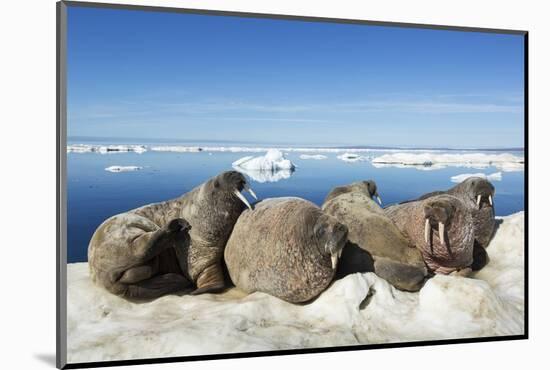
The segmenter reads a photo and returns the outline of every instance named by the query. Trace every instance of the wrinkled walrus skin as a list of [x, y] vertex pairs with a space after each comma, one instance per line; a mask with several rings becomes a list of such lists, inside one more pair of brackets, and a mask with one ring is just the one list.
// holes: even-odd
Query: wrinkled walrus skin
[[318, 296], [332, 282], [336, 269], [337, 259], [347, 239], [347, 228], [332, 217], [323, 213], [316, 205], [302, 198], [269, 198], [256, 204], [253, 211], [247, 210], [242, 213], [235, 225], [226, 247], [224, 256], [230, 277], [237, 287], [247, 293], [260, 291], [293, 303], [306, 302]]
[[487, 247], [494, 233], [496, 224], [493, 199], [495, 191], [494, 187], [488, 180], [478, 177], [470, 177], [453, 187], [445, 191], [434, 192], [423, 195], [418, 199], [426, 199], [434, 195], [442, 194], [446, 194], [454, 196], [462, 200], [472, 213], [475, 229], [475, 238], [477, 243], [483, 248]]
[[372, 198], [377, 195], [376, 186], [372, 189], [367, 187], [351, 186], [338, 187], [337, 196], [331, 196], [335, 191], [330, 193], [322, 207], [324, 212], [333, 216], [340, 222], [347, 226], [349, 231], [348, 240], [339, 263], [337, 276], [343, 276], [357, 272], [374, 272], [397, 288], [406, 291], [418, 291], [423, 285], [428, 274], [427, 269], [421, 254], [407, 239], [380, 207]]
[[[88, 257], [92, 279], [115, 294], [133, 298], [152, 298], [184, 288], [192, 283], [198, 288], [191, 294], [218, 291], [225, 287], [221, 265], [224, 247], [237, 219], [245, 207], [240, 191], [247, 186], [244, 176], [235, 171], [229, 171], [212, 178], [180, 197], [172, 200], [148, 205], [114, 216], [105, 221], [95, 232], [89, 244]], [[154, 260], [162, 251], [167, 251], [162, 255], [164, 263], [170, 265], [170, 281], [155, 279], [155, 285], [147, 290], [127, 289], [128, 284], [143, 280], [132, 275], [132, 279], [125, 279], [125, 271], [129, 270], [134, 271], [134, 266], [138, 266], [155, 264]], [[189, 233], [183, 241], [167, 236], [171, 221], [180, 219], [191, 227], [185, 228]], [[140, 267], [139, 271], [144, 277], [158, 271]]]
[[[471, 213], [460, 199], [449, 195], [437, 195], [427, 199], [395, 205], [384, 209], [385, 212], [398, 228], [421, 252], [424, 260], [431, 271], [440, 274], [458, 273], [465, 276], [470, 272], [473, 261], [474, 235], [474, 225]], [[439, 236], [443, 234], [443, 241]]]

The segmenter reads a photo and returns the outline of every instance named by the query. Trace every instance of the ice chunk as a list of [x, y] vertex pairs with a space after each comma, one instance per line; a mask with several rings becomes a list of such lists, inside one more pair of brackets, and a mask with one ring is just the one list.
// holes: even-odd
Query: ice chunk
[[346, 162], [355, 162], [364, 161], [368, 159], [367, 157], [354, 153], [350, 153], [346, 152], [346, 153], [337, 156], [338, 160], [339, 159]]
[[411, 166], [416, 168], [423, 167], [443, 168], [448, 166], [461, 167], [467, 167], [481, 169], [487, 168], [493, 166], [503, 171], [521, 171], [524, 167], [524, 158], [510, 153], [493, 154], [481, 153], [412, 153], [405, 152], [388, 154], [377, 157], [372, 160], [373, 165], [393, 165], [398, 167], [407, 166]]
[[470, 278], [438, 275], [428, 281], [419, 293], [410, 293], [397, 290], [373, 273], [353, 274], [335, 282], [312, 303], [300, 305], [294, 305], [262, 293], [247, 295], [233, 288], [221, 294], [187, 295], [169, 295], [153, 301], [138, 304], [116, 297], [91, 282], [87, 263], [69, 264], [67, 270], [67, 342], [68, 360], [73, 363], [112, 360], [277, 350], [348, 345], [508, 335], [524, 334], [524, 213], [520, 212], [500, 219], [495, 235], [487, 249], [490, 259], [488, 265]]
[[100, 145], [78, 144], [67, 145], [67, 153], [89, 153], [93, 152], [103, 154], [120, 153], [129, 152], [133, 152], [141, 154], [147, 151], [147, 147], [143, 145]]
[[233, 167], [237, 167], [245, 170], [260, 171], [268, 171], [289, 170], [291, 171], [295, 169], [295, 165], [290, 160], [286, 159], [281, 151], [277, 149], [269, 149], [265, 155], [256, 157], [250, 156], [244, 157], [232, 163]]
[[204, 151], [202, 147], [194, 146], [190, 147], [182, 146], [155, 146], [150, 148], [151, 151], [170, 152], [200, 152]]
[[502, 172], [498, 172], [491, 174], [487, 175], [483, 173], [466, 174], [462, 174], [454, 176], [451, 177], [451, 181], [455, 183], [459, 183], [471, 177], [478, 177], [483, 178], [490, 181], [501, 181], [502, 179]]
[[129, 172], [141, 170], [144, 167], [136, 166], [112, 166], [105, 168], [105, 171], [112, 172]]
[[302, 154], [301, 156], [300, 154], [300, 159], [301, 159], [308, 160], [306, 159], [320, 160], [327, 159], [327, 156], [319, 154], [314, 155]]

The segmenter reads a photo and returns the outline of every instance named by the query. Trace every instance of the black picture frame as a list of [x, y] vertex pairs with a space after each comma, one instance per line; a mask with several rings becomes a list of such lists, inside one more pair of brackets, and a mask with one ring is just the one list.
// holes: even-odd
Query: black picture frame
[[[56, 192], [56, 226], [57, 232], [56, 277], [56, 301], [57, 305], [56, 316], [56, 366], [61, 369], [90, 368], [129, 365], [166, 363], [257, 357], [367, 350], [374, 349], [428, 346], [456, 344], [524, 340], [529, 338], [529, 227], [529, 120], [528, 57], [529, 33], [525, 30], [500, 29], [392, 22], [321, 17], [272, 14], [183, 8], [72, 1], [61, 1], [56, 4], [57, 25], [56, 102], [57, 139], [56, 144], [57, 177]], [[525, 289], [524, 334], [504, 336], [433, 340], [414, 342], [407, 342], [299, 349], [219, 354], [158, 358], [78, 363], [67, 363], [66, 356], [67, 340], [66, 336], [67, 316], [67, 206], [66, 188], [67, 124], [67, 66], [66, 62], [67, 38], [67, 7], [104, 8], [137, 11], [162, 12], [268, 19], [276, 19], [315, 22], [319, 22], [411, 28], [520, 35], [524, 38], [524, 150], [525, 156], [524, 187], [525, 210], [524, 215], [524, 243]]]

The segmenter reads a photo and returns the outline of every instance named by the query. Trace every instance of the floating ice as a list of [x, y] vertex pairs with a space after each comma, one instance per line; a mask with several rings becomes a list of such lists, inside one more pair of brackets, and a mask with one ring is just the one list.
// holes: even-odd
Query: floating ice
[[355, 162], [364, 161], [368, 159], [367, 157], [355, 153], [351, 153], [347, 152], [336, 157], [339, 159], [346, 162]]
[[154, 146], [150, 148], [151, 151], [170, 152], [202, 152], [203, 148], [196, 146], [191, 147], [181, 146]]
[[308, 159], [319, 160], [327, 159], [327, 156], [319, 154], [313, 155], [303, 154], [298, 158], [306, 160]]
[[410, 166], [415, 168], [426, 167], [432, 167], [432, 169], [437, 169], [449, 166], [458, 167], [467, 167], [481, 169], [487, 168], [493, 166], [505, 172], [512, 171], [522, 171], [524, 167], [524, 158], [510, 153], [494, 154], [476, 153], [394, 153], [380, 156], [372, 160], [373, 166], [384, 167], [379, 165], [390, 165], [398, 167]]
[[483, 173], [466, 174], [462, 174], [454, 176], [451, 177], [451, 181], [455, 183], [459, 183], [471, 177], [478, 177], [483, 178], [490, 181], [501, 181], [502, 179], [502, 172], [498, 172], [491, 174], [487, 175]]
[[232, 163], [233, 167], [241, 168], [246, 170], [261, 171], [268, 171], [289, 170], [291, 171], [295, 169], [295, 165], [290, 160], [286, 159], [281, 151], [276, 149], [271, 149], [263, 156], [256, 157], [250, 156], [246, 156]]
[[144, 167], [136, 166], [112, 166], [105, 168], [105, 171], [112, 172], [129, 172], [141, 170]]
[[259, 351], [441, 339], [466, 338], [524, 334], [524, 213], [520, 212], [502, 219], [494, 237], [487, 249], [490, 259], [489, 264], [471, 278], [438, 275], [428, 281], [419, 293], [409, 293], [397, 290], [373, 273], [354, 274], [335, 282], [313, 302], [305, 305], [294, 305], [262, 293], [255, 293], [248, 296], [234, 288], [222, 294], [184, 295], [170, 295], [147, 303], [135, 304], [119, 298], [92, 284], [87, 263], [68, 264], [67, 273], [67, 344], [69, 362], [83, 362]]
[[79, 144], [67, 145], [67, 152], [70, 153], [91, 153], [91, 152], [103, 154], [120, 153], [128, 152], [143, 153], [147, 151], [147, 147], [143, 145], [99, 145]]

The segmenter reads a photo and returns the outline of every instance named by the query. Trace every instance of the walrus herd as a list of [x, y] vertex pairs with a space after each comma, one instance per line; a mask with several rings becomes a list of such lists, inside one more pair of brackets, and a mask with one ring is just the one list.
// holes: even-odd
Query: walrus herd
[[177, 199], [148, 205], [108, 218], [94, 232], [88, 247], [88, 260], [92, 280], [113, 294], [132, 300], [150, 299], [187, 290], [192, 294], [221, 292], [232, 284], [246, 293], [263, 292], [293, 303], [304, 303], [312, 300], [328, 287], [333, 280], [355, 272], [373, 272], [400, 290], [418, 291], [433, 274], [453, 274], [466, 275], [485, 266], [488, 258], [485, 250], [495, 231], [494, 187], [487, 179], [472, 177], [447, 190], [428, 193], [416, 199], [383, 208], [376, 183], [371, 180], [358, 182], [334, 188], [327, 196], [321, 207], [303, 199], [292, 197], [265, 199], [251, 204], [241, 192], [246, 191], [257, 200], [245, 177], [237, 171], [227, 171], [212, 178]]

